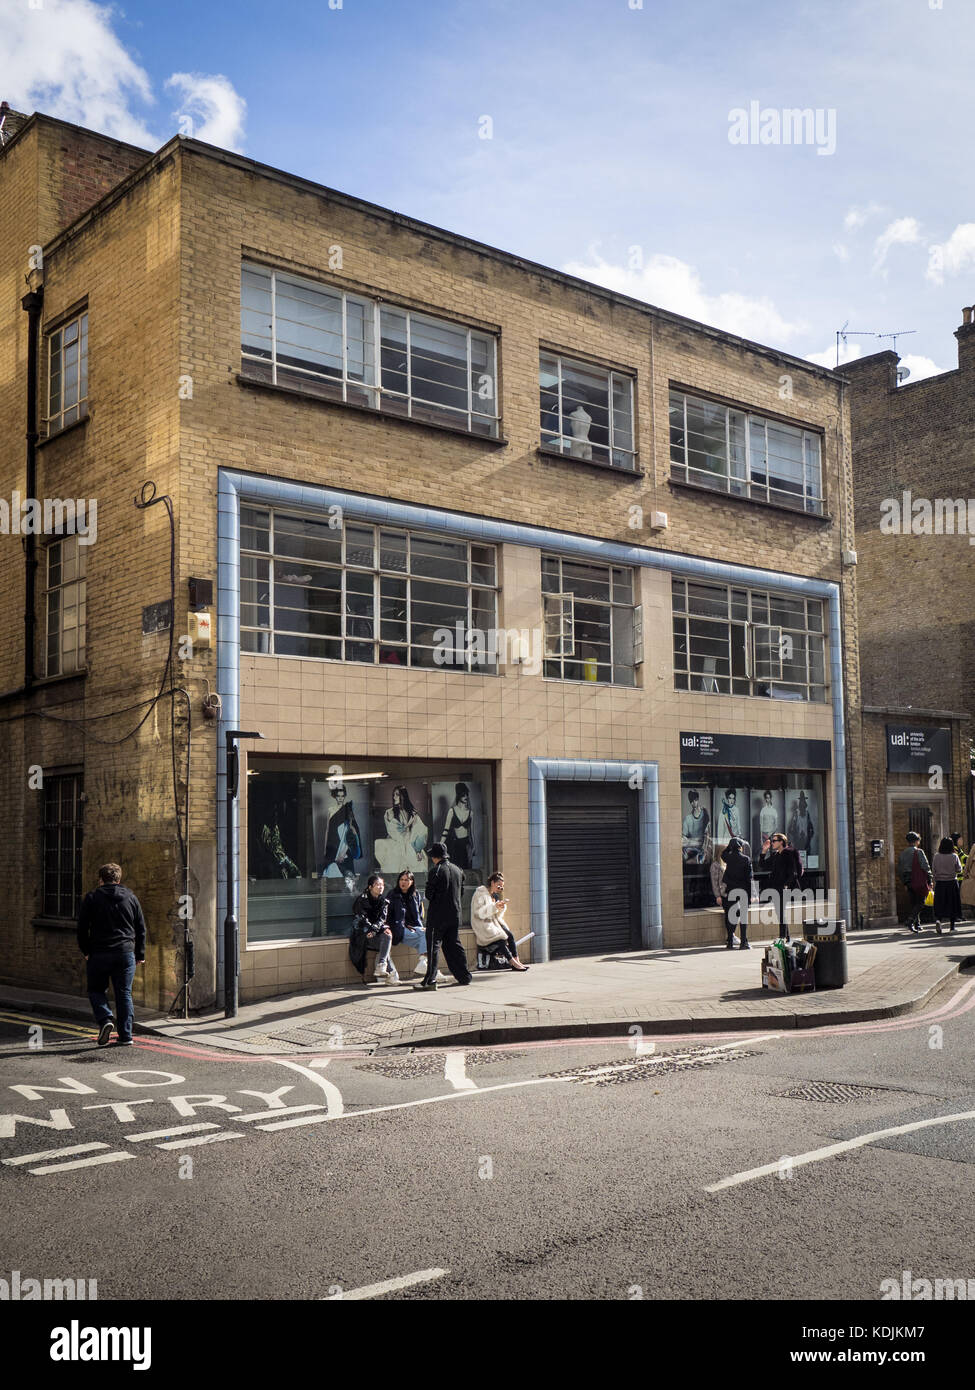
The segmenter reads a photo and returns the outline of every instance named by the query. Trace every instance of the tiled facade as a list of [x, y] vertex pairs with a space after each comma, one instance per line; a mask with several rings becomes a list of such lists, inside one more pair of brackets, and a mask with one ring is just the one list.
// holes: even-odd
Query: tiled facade
[[[172, 498], [176, 523], [175, 685], [187, 690], [192, 726], [188, 837], [196, 968], [190, 1003], [200, 1007], [219, 994], [224, 851], [221, 737], [224, 727], [261, 729], [264, 743], [242, 745], [242, 775], [276, 758], [467, 761], [493, 765], [495, 855], [504, 868], [514, 925], [532, 920], [531, 759], [657, 766], [660, 922], [643, 921], [646, 944], [682, 945], [723, 939], [719, 911], [684, 911], [680, 865], [680, 731], [828, 741], [835, 757], [827, 782], [828, 860], [833, 887], [847, 850], [846, 804], [835, 795], [846, 771], [857, 837], [861, 743], [852, 737], [844, 754], [837, 710], [855, 723], [859, 707], [855, 571], [842, 563], [854, 543], [846, 389], [833, 373], [181, 137], [151, 156], [118, 151], [118, 187], [70, 224], [44, 222], [25, 196], [68, 127], [35, 117], [0, 156], [3, 207], [25, 203], [10, 246], [44, 243], [44, 326], [83, 302], [89, 308], [90, 420], [40, 448], [39, 485], [45, 494], [98, 497], [98, 540], [89, 550], [88, 674], [18, 693], [23, 571], [5, 566], [3, 604], [7, 769], [0, 799], [25, 834], [1, 868], [6, 895], [6, 978], [67, 989], [80, 983], [78, 960], [64, 923], [37, 924], [39, 805], [23, 774], [28, 765], [85, 769], [84, 880], [107, 858], [118, 859], [148, 909], [153, 946], [143, 986], [145, 1000], [168, 1006], [180, 979], [183, 928], [170, 721], [176, 715], [176, 800], [185, 796], [186, 716], [182, 695], [86, 727], [36, 718], [39, 709], [87, 719], [150, 699], [160, 686], [169, 633], [143, 634], [143, 608], [169, 598], [169, 531], [164, 505], [132, 506], [146, 480]], [[509, 663], [495, 676], [237, 652], [234, 537], [230, 521], [221, 538], [218, 493], [233, 478], [286, 483], [286, 507], [320, 517], [324, 495], [383, 500], [427, 512], [429, 529], [499, 525], [499, 626], [537, 630], [542, 625], [541, 556], [553, 534], [568, 552], [625, 546], [643, 610], [644, 656], [633, 687], [555, 680]], [[255, 383], [241, 371], [241, 263], [246, 259], [498, 335], [500, 439], [490, 440]], [[829, 704], [675, 690], [670, 574], [656, 558], [760, 572], [774, 591], [785, 574], [837, 598], [828, 638], [842, 644], [843, 679], [831, 660]], [[667, 398], [675, 387], [821, 433], [826, 516], [809, 516], [671, 482]], [[632, 376], [639, 471], [631, 474], [539, 452], [539, 346]], [[350, 976], [344, 939], [329, 937], [285, 944], [247, 940], [247, 797], [241, 797], [241, 995], [252, 998]], [[26, 369], [19, 250], [1, 270], [0, 349], [10, 356], [0, 415], [3, 483], [8, 495], [21, 474]], [[189, 577], [214, 581], [218, 643], [187, 653]], [[203, 718], [203, 698], [216, 691], [224, 702], [221, 722]], [[148, 708], [146, 724], [116, 748], [94, 740], [129, 734]]]

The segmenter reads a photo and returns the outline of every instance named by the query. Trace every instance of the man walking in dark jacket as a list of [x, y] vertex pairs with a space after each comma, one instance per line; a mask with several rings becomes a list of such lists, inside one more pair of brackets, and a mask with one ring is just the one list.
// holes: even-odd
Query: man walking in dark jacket
[[415, 990], [436, 990], [440, 946], [442, 945], [448, 967], [460, 985], [470, 985], [472, 977], [460, 939], [463, 872], [450, 861], [444, 843], [435, 842], [428, 853], [433, 867], [428, 875], [425, 892], [429, 904], [426, 921], [428, 970], [421, 983], [413, 985]]
[[77, 933], [78, 943], [87, 963], [87, 983], [88, 993], [99, 1028], [98, 1045], [102, 1047], [109, 1043], [115, 1022], [106, 996], [110, 980], [113, 987], [118, 1018], [118, 1046], [131, 1046], [134, 1014], [131, 991], [136, 965], [145, 962], [146, 926], [142, 908], [135, 894], [121, 884], [121, 867], [110, 862], [99, 869], [99, 886], [83, 898], [79, 913]]

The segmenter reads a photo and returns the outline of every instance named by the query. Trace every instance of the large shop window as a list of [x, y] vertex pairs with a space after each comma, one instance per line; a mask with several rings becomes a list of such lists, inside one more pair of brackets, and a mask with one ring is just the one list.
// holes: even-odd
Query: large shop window
[[675, 679], [675, 689], [707, 693], [735, 694], [818, 702], [826, 701], [824, 610], [823, 601], [719, 585], [702, 584], [675, 578], [672, 582]]
[[804, 866], [802, 889], [823, 889], [826, 885], [825, 779], [820, 773], [743, 770], [709, 770], [701, 777], [699, 769], [684, 767], [681, 772], [681, 836], [684, 908], [705, 908], [717, 905], [710, 870], [733, 835], [745, 841], [751, 856], [759, 891], [766, 885], [769, 871], [770, 839], [774, 832], [786, 832], [790, 845], [799, 851]]
[[670, 391], [670, 425], [671, 471], [673, 479], [764, 502], [788, 506], [818, 515], [823, 513], [821, 437], [817, 432], [799, 428], [678, 391]]
[[326, 398], [492, 437], [498, 437], [496, 337], [459, 324], [348, 293], [312, 280], [245, 263], [242, 269], [241, 296], [242, 374]]
[[240, 643], [242, 651], [358, 662], [496, 673], [498, 655], [488, 640], [470, 641], [471, 634], [497, 631], [497, 548], [435, 535], [353, 523], [334, 530], [328, 520], [241, 507]]
[[541, 561], [544, 626], [544, 676], [563, 680], [602, 682], [633, 686], [635, 682], [633, 571], [627, 568], [595, 565], [543, 554]]
[[632, 472], [636, 466], [633, 420], [633, 382], [631, 376], [543, 351], [540, 356], [540, 418], [542, 443], [545, 448], [556, 450], [572, 458], [599, 462]]
[[454, 863], [464, 871], [465, 923], [474, 890], [494, 868], [494, 814], [492, 768], [490, 764], [401, 762], [330, 759], [306, 760], [251, 759], [247, 781], [247, 938], [250, 943], [347, 936], [352, 922], [352, 905], [372, 872], [382, 873], [388, 892], [404, 868], [412, 871], [422, 896], [428, 870], [428, 847], [440, 838]]

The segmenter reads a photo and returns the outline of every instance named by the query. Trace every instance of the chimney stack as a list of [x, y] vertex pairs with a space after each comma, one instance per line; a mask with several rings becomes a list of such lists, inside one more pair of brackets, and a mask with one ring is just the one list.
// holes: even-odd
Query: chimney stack
[[975, 373], [975, 305], [962, 308], [963, 320], [962, 324], [955, 332], [955, 336], [958, 342], [958, 366], [960, 371]]
[[12, 110], [6, 101], [1, 101], [0, 106], [0, 147], [6, 145], [18, 132], [28, 119], [28, 115]]

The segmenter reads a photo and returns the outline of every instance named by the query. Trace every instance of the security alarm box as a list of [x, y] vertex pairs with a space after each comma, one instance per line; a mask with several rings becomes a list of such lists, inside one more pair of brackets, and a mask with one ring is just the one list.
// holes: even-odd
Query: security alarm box
[[195, 647], [208, 648], [212, 647], [212, 614], [208, 611], [189, 613], [188, 635]]

